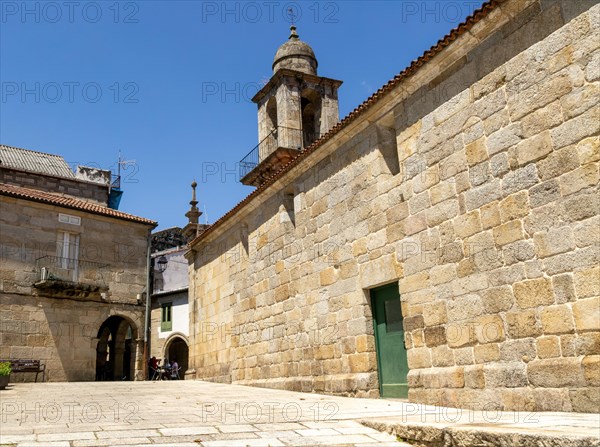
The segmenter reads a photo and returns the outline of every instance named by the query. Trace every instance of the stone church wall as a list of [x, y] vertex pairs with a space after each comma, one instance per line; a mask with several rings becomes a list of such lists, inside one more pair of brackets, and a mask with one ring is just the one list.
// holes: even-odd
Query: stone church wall
[[508, 0], [358, 118], [195, 245], [190, 290], [196, 315], [191, 332], [190, 356], [199, 379], [364, 397], [378, 397], [377, 365], [368, 289], [391, 282], [399, 282], [409, 367], [409, 400], [420, 403], [476, 408], [492, 405], [507, 410], [598, 411], [600, 403], [600, 273], [599, 144], [600, 8], [595, 2]]

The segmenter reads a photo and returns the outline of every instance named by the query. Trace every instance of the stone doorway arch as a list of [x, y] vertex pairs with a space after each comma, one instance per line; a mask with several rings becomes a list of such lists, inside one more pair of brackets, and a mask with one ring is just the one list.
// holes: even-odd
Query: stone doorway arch
[[170, 336], [165, 344], [163, 357], [168, 358], [171, 363], [175, 358], [181, 368], [180, 373], [180, 378], [183, 379], [185, 372], [188, 368], [189, 362], [189, 343], [186, 336], [180, 333], [175, 333]]
[[133, 323], [124, 317], [113, 315], [105, 320], [100, 327], [98, 333], [98, 341], [96, 351], [96, 381], [124, 380], [134, 380], [135, 368], [136, 347], [135, 342], [137, 333], [137, 329]]

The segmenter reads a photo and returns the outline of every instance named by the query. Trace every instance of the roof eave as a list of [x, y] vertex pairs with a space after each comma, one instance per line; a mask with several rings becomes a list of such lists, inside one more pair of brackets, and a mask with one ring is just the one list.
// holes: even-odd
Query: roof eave
[[337, 88], [343, 84], [343, 81], [331, 78], [323, 77], [285, 68], [281, 68], [271, 78], [254, 96], [251, 100], [255, 103], [260, 102], [279, 82], [282, 77], [287, 76], [292, 76], [304, 79], [310, 82], [317, 83], [329, 84]]
[[108, 218], [112, 218], [145, 225], [154, 228], [158, 226], [158, 222], [132, 215], [127, 216], [107, 214], [93, 210], [87, 209], [69, 204], [59, 203], [53, 202], [52, 200], [39, 197], [28, 196], [24, 194], [0, 189], [0, 195], [8, 197], [31, 201], [59, 207], [63, 208], [76, 210], [82, 212], [97, 215]]

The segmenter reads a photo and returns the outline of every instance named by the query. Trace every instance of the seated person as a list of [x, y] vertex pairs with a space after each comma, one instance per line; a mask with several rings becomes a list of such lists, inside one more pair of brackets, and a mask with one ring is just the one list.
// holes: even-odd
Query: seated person
[[171, 374], [170, 374], [172, 381], [173, 379], [177, 379], [179, 378], [178, 374], [179, 370], [179, 366], [176, 359], [174, 358], [172, 363], [171, 364]]
[[163, 376], [162, 378], [167, 380], [170, 379], [171, 369], [171, 365], [169, 362], [168, 358], [165, 358], [163, 366]]
[[158, 368], [158, 359], [154, 356], [150, 359], [149, 364], [149, 371], [150, 379], [153, 379], [155, 375]]

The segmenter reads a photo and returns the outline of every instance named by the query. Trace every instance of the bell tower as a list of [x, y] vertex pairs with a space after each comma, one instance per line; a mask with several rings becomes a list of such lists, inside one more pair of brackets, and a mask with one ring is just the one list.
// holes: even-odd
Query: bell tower
[[259, 186], [268, 178], [284, 166], [303, 149], [308, 147], [331, 129], [339, 120], [338, 98], [337, 91], [342, 81], [317, 75], [318, 62], [312, 49], [307, 43], [299, 39], [295, 26], [291, 25], [289, 39], [276, 51], [272, 67], [274, 73], [269, 81], [252, 99], [258, 106], [258, 127], [259, 145], [241, 161], [241, 183], [248, 185]]

